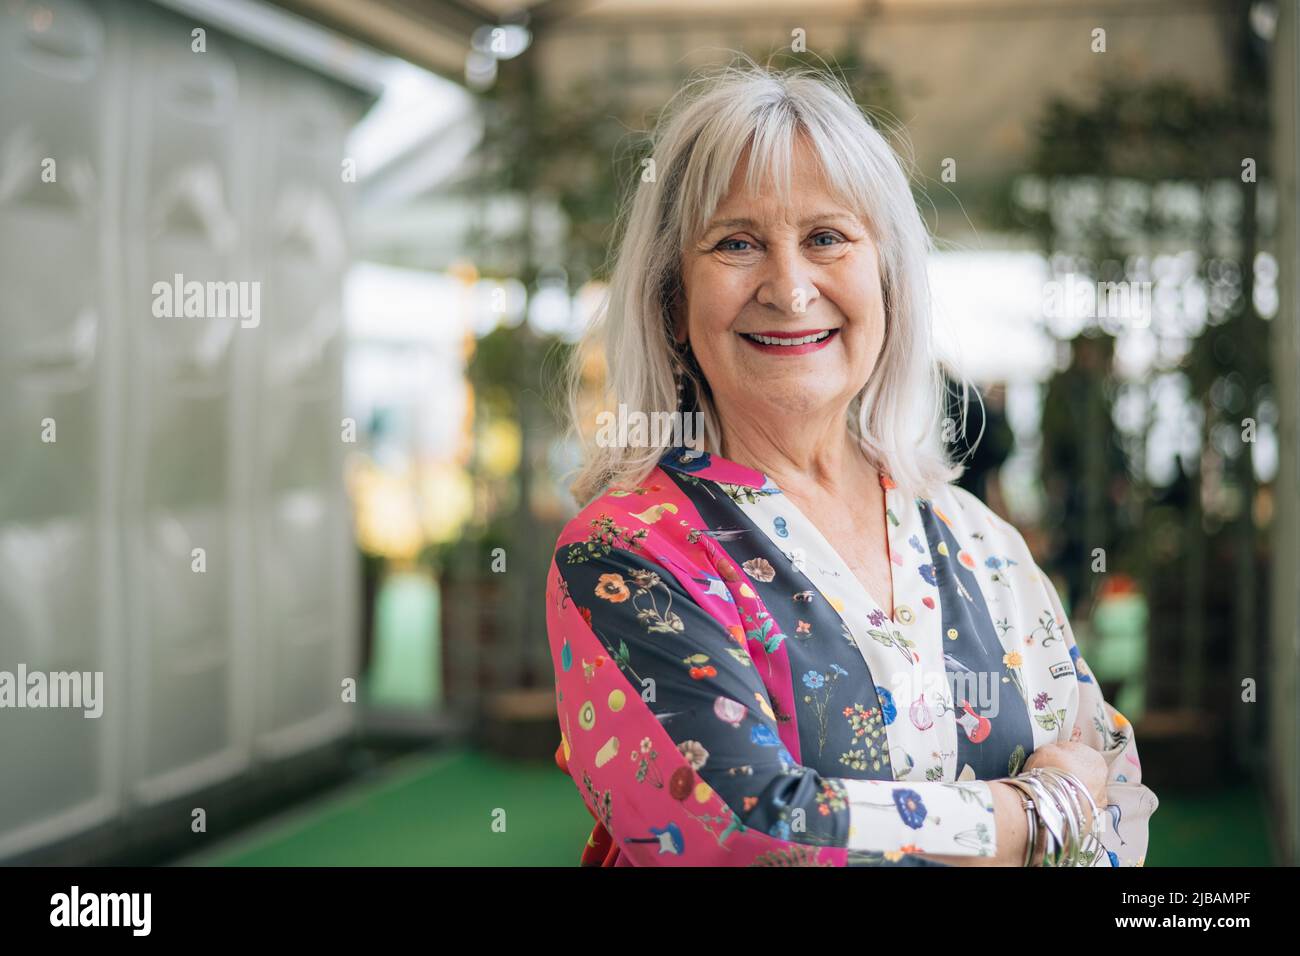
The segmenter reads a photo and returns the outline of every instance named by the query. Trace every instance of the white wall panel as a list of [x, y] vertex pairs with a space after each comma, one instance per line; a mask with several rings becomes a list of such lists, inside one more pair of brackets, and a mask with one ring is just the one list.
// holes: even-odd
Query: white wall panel
[[[107, 819], [119, 810], [114, 748], [123, 714], [109, 650], [112, 623], [99, 614], [107, 543], [103, 516], [105, 283], [101, 247], [105, 213], [104, 91], [106, 76], [105, 25], [97, 9], [87, 3], [47, 3], [38, 14], [10, 4], [0, 11], [0, 671], [108, 671], [104, 716], [88, 720], [79, 709], [0, 709], [0, 857]], [[42, 442], [42, 420], [54, 421], [54, 443]]]
[[[145, 803], [172, 797], [243, 768], [250, 756], [237, 737], [234, 713], [236, 692], [234, 579], [239, 566], [231, 523], [232, 463], [237, 443], [231, 403], [237, 318], [154, 314], [155, 283], [246, 281], [239, 252], [248, 228], [236, 215], [239, 191], [248, 185], [235, 171], [242, 84], [229, 48], [219, 35], [209, 34], [206, 53], [192, 52], [190, 23], [143, 6], [129, 10], [130, 109], [125, 169], [123, 321], [124, 361], [130, 372], [124, 381], [123, 500], [128, 633], [131, 639], [133, 721], [128, 753], [133, 798]], [[193, 549], [202, 549], [205, 571], [194, 571]]]
[[[206, 53], [191, 51], [191, 21], [144, 2], [51, 0], [0, 7], [0, 670], [103, 670], [106, 713], [96, 721], [70, 710], [0, 710], [0, 858], [29, 850], [339, 736], [352, 726], [353, 710], [340, 701], [340, 680], [356, 675], [355, 558], [343, 486], [341, 282], [348, 263], [346, 192], [339, 174], [343, 140], [365, 101], [349, 89], [208, 28]], [[246, 329], [237, 317], [155, 316], [155, 285], [180, 273], [184, 281], [260, 283], [260, 323]], [[57, 183], [40, 182], [40, 158], [56, 158]], [[56, 420], [57, 443], [41, 443], [41, 419]], [[194, 548], [203, 548], [206, 571], [193, 571]]]
[[[269, 138], [268, 173], [259, 205], [268, 211], [256, 245], [265, 251], [265, 345], [256, 354], [257, 455], [253, 485], [258, 526], [256, 534], [258, 670], [262, 677], [257, 737], [260, 751], [278, 753], [336, 733], [349, 722], [351, 705], [341, 701], [341, 680], [356, 674], [353, 648], [338, 635], [352, 630], [349, 557], [338, 543], [348, 535], [341, 480], [344, 444], [341, 440], [342, 281], [348, 255], [341, 145], [348, 125], [346, 107], [336, 92], [283, 71], [267, 89], [261, 116], [277, 133]], [[341, 479], [322, 487], [322, 473]]]

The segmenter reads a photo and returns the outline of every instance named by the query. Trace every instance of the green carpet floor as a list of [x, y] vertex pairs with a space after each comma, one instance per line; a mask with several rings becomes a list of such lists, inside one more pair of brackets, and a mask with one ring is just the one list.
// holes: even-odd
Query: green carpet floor
[[[575, 865], [592, 822], [571, 781], [553, 765], [508, 763], [464, 751], [446, 755], [412, 757], [392, 764], [377, 780], [351, 785], [336, 793], [273, 818], [248, 833], [177, 862], [183, 865], [250, 866], [440, 866], [444, 865], [525, 866]], [[505, 820], [502, 833], [493, 829], [496, 819]]]
[[[468, 751], [436, 756], [418, 755], [390, 764], [373, 778], [278, 815], [244, 834], [177, 862], [181, 865], [250, 866], [443, 866], [575, 866], [592, 822], [572, 782], [552, 764], [518, 765]], [[1255, 790], [1243, 788], [1196, 797], [1165, 795], [1154, 818], [1148, 860], [1150, 866], [1217, 866], [1272, 865], [1263, 808]], [[494, 832], [493, 822], [496, 811], [504, 811], [504, 832]]]
[[1196, 795], [1178, 792], [1160, 795], [1160, 804], [1152, 818], [1147, 866], [1210, 866], [1278, 866], [1272, 854], [1266, 806], [1263, 795], [1251, 786], [1244, 785]]

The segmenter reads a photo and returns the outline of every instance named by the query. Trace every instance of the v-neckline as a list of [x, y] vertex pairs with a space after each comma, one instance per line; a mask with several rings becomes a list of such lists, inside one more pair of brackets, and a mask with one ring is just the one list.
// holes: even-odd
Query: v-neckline
[[878, 479], [881, 489], [881, 516], [884, 522], [886, 554], [890, 585], [890, 607], [886, 608], [871, 592], [817, 525], [808, 518], [789, 495], [772, 481], [773, 486], [783, 499], [782, 507], [792, 512], [798, 519], [803, 527], [829, 558], [837, 564], [839, 572], [858, 588], [870, 604], [882, 613], [892, 626], [899, 627], [901, 622], [895, 618], [898, 608], [898, 580], [895, 570], [897, 565], [893, 537], [889, 516], [892, 509], [893, 482], [885, 472], [878, 472]]
[[[900, 491], [886, 471], [878, 474], [882, 488], [893, 607], [889, 615], [818, 529], [770, 477], [754, 471], [741, 476], [750, 490], [761, 490], [760, 495], [727, 493], [760, 534], [784, 554], [838, 615], [844, 638], [855, 644], [875, 685], [883, 708], [898, 706], [897, 714], [907, 713], [907, 720], [887, 720], [886, 731], [894, 780], [927, 779], [934, 767], [920, 756], [928, 752], [941, 754], [942, 779], [955, 780], [958, 769], [949, 760], [956, 755], [958, 730], [948, 693], [928, 687], [927, 673], [945, 673], [942, 613], [934, 575], [924, 569], [934, 567], [920, 499]], [[794, 550], [801, 551], [802, 566]]]
[[[766, 501], [779, 496], [805, 526], [812, 542], [822, 548], [838, 569], [834, 576], [849, 578], [848, 588], [855, 588], [860, 603], [876, 610], [892, 629], [911, 629], [921, 615], [934, 611], [937, 605], [918, 592], [919, 578], [899, 574], [897, 570], [908, 566], [909, 557], [904, 545], [911, 545], [925, 560], [922, 565], [933, 559], [919, 521], [919, 500], [911, 496], [906, 501], [887, 470], [871, 463], [883, 492], [881, 505], [884, 513], [886, 554], [889, 566], [891, 607], [887, 610], [871, 593], [821, 531], [807, 517], [769, 474], [710, 453], [678, 448], [666, 453], [662, 461], [665, 467], [745, 491], [731, 497], [747, 511], [745, 494], [750, 504], [758, 504], [754, 496]], [[781, 542], [772, 537], [770, 527], [763, 530], [778, 548], [784, 550]]]

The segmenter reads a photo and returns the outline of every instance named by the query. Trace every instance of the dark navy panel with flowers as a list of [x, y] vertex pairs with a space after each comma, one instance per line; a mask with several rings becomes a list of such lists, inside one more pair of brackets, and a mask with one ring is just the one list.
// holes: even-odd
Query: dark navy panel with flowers
[[723, 488], [688, 474], [674, 475], [713, 533], [724, 535], [729, 553], [739, 562], [785, 638], [794, 677], [801, 761], [830, 776], [893, 780], [884, 726], [897, 716], [888, 689], [876, 685], [849, 628], [820, 591], [754, 523], [729, 495], [758, 498], [754, 489]]

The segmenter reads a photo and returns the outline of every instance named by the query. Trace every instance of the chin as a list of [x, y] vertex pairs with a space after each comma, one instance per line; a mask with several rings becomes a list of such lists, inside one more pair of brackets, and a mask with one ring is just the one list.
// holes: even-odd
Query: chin
[[824, 382], [814, 382], [798, 381], [782, 382], [778, 388], [765, 388], [763, 393], [764, 403], [777, 415], [793, 413], [810, 415], [824, 411], [834, 405], [838, 397], [838, 391], [829, 391], [824, 388]]

